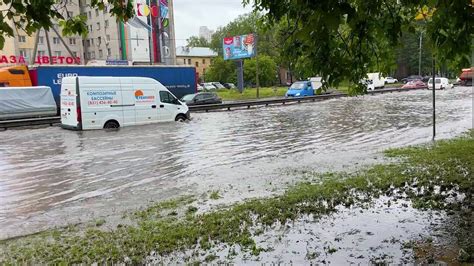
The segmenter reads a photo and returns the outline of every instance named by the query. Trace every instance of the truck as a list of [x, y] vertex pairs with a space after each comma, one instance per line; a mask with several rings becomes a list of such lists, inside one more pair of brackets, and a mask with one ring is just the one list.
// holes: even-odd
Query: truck
[[17, 66], [11, 66], [5, 67], [0, 69], [0, 87], [31, 87], [32, 83], [27, 66], [23, 65], [19, 65]]
[[468, 68], [462, 69], [462, 71], [459, 78], [460, 82], [458, 83], [462, 86], [472, 86], [472, 84], [474, 76], [474, 67], [470, 67], [472, 68]]
[[180, 98], [187, 94], [192, 94], [197, 92], [197, 82], [196, 71], [194, 67], [186, 66], [85, 66], [46, 66], [42, 65], [35, 68], [29, 68], [26, 66], [17, 66], [7, 67], [0, 69], [0, 86], [7, 87], [47, 86], [51, 88], [58, 108], [60, 104], [60, 93], [62, 77], [89, 76], [108, 76], [119, 77], [128, 76], [153, 78], [162, 84], [175, 95]]
[[384, 88], [385, 84], [385, 80], [380, 73], [376, 72], [378, 73], [369, 73], [367, 74], [367, 78], [362, 80], [361, 83], [365, 84], [367, 86], [367, 90], [371, 90], [372, 91], [379, 88]]
[[52, 94], [51, 88], [43, 86], [37, 87], [6, 87], [0, 89], [0, 120], [43, 117], [54, 116], [57, 114], [57, 107]]
[[188, 106], [177, 99], [168, 89], [159, 82], [151, 78], [137, 77], [108, 77], [71, 76], [62, 78], [61, 87], [61, 112], [61, 128], [76, 130], [107, 129], [169, 121], [183, 121], [190, 118]]

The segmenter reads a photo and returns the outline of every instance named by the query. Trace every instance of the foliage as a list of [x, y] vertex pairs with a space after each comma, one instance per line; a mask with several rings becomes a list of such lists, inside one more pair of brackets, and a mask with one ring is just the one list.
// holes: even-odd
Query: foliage
[[[255, 10], [264, 12], [266, 20], [275, 25], [285, 23], [283, 50], [287, 57], [295, 58], [294, 68], [322, 75], [326, 81], [326, 85], [336, 85], [344, 80], [348, 80], [357, 85], [360, 79], [364, 78], [367, 73], [375, 70], [388, 73], [393, 64], [393, 51], [399, 45], [403, 30], [413, 32], [418, 23], [415, 19], [421, 7], [431, 10], [432, 16], [426, 19], [423, 26], [438, 59], [442, 62], [458, 56], [464, 65], [469, 65], [471, 42], [473, 35], [473, 6], [470, 0], [449, 1], [439, 0], [386, 0], [364, 1], [355, 0], [339, 1], [328, 0], [310, 1], [288, 0], [279, 1], [267, 0], [243, 1], [247, 4], [253, 3]], [[358, 85], [358, 91], [366, 90], [362, 85]]]
[[[72, 17], [67, 17], [66, 12], [66, 8], [67, 0], [1, 0], [0, 7], [2, 10], [2, 14], [0, 17], [0, 49], [4, 47], [5, 37], [13, 37], [14, 29], [20, 29], [25, 31], [29, 36], [41, 28], [48, 30], [52, 27], [56, 20], [63, 28], [63, 34], [67, 36], [78, 34], [82, 35], [87, 34], [87, 27], [84, 19], [79, 15]], [[111, 0], [92, 0], [89, 6], [103, 10], [109, 6], [109, 12], [115, 16], [119, 20], [126, 21], [133, 16], [133, 1]]]
[[[273, 58], [267, 55], [258, 55], [258, 59], [259, 81], [261, 86], [270, 86], [274, 84], [277, 78], [276, 79], [277, 70], [277, 66]], [[256, 78], [257, 58], [253, 58], [245, 61], [244, 66], [244, 80], [254, 85], [256, 84]]]
[[[241, 94], [237, 89], [223, 89], [217, 91], [218, 96], [224, 100], [233, 100], [231, 101], [240, 100], [256, 99], [256, 88], [245, 88]], [[284, 96], [287, 91], [287, 87], [263, 87], [259, 89], [259, 97], [261, 98], [276, 97], [280, 97]]]
[[226, 61], [221, 57], [223, 56], [219, 56], [214, 58], [212, 64], [208, 69], [205, 74], [205, 81], [212, 81], [224, 83], [236, 83], [236, 67], [235, 62], [231, 61]]
[[208, 41], [203, 37], [194, 36], [190, 36], [186, 41], [187, 41], [187, 47], [209, 47], [210, 45]]

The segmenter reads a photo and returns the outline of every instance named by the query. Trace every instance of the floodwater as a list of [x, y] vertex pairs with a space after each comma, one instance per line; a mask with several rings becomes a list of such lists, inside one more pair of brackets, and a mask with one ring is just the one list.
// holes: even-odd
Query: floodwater
[[[57, 226], [86, 221], [100, 217], [120, 215], [125, 211], [145, 206], [151, 202], [185, 194], [201, 195], [212, 190], [219, 190], [224, 197], [216, 202], [227, 203], [250, 197], [265, 196], [281, 192], [287, 185], [298, 181], [299, 177], [289, 173], [291, 169], [309, 169], [315, 171], [341, 170], [354, 165], [364, 165], [381, 159], [380, 151], [388, 148], [428, 142], [431, 138], [431, 92], [427, 90], [338, 99], [306, 104], [289, 104], [285, 106], [263, 107], [227, 112], [193, 113], [193, 120], [187, 123], [169, 123], [127, 128], [114, 132], [99, 131], [75, 132], [53, 127], [38, 129], [10, 130], [0, 133], [0, 239], [30, 233]], [[473, 127], [473, 91], [471, 87], [457, 87], [453, 90], [437, 91], [437, 124], [438, 138], [448, 138], [459, 134]]]

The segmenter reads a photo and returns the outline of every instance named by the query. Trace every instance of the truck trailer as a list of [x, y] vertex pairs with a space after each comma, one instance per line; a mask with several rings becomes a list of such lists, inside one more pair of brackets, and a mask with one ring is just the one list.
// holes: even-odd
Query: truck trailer
[[116, 77], [144, 77], [154, 79], [162, 84], [179, 99], [186, 94], [192, 94], [197, 92], [196, 71], [194, 67], [178, 66], [39, 66], [35, 69], [30, 71], [30, 75], [34, 86], [47, 86], [51, 87], [55, 100], [58, 106], [60, 105], [61, 82], [63, 77], [89, 76]]

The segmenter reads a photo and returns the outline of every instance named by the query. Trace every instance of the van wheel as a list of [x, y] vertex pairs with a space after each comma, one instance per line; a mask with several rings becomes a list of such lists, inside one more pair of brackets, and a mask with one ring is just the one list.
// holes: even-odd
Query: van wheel
[[184, 122], [186, 120], [186, 116], [182, 114], [180, 114], [176, 116], [175, 121], [180, 122]]
[[112, 121], [107, 121], [104, 126], [104, 129], [115, 129], [120, 127], [119, 123], [117, 121], [111, 120]]

